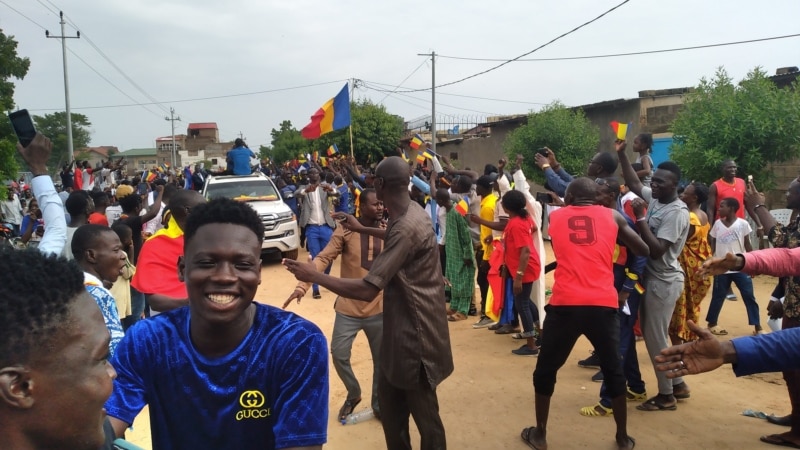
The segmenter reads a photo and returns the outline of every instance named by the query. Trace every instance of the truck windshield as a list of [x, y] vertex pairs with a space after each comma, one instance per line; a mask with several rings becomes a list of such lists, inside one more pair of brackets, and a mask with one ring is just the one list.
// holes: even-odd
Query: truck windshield
[[209, 200], [222, 197], [243, 201], [250, 201], [279, 200], [279, 195], [271, 182], [262, 180], [243, 180], [239, 181], [226, 183], [209, 183], [206, 188], [205, 197]]

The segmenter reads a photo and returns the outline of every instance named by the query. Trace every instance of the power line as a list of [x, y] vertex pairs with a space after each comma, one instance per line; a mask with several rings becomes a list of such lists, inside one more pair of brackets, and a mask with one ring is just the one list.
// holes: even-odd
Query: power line
[[[609, 54], [584, 56], [559, 57], [549, 58], [517, 59], [515, 61], [523, 62], [576, 60], [604, 58], [639, 55], [663, 53], [727, 46], [744, 44], [782, 39], [800, 37], [800, 34], [786, 35], [755, 39], [731, 42], [701, 45], [685, 47], [644, 51]], [[439, 55], [440, 58], [473, 61], [505, 61], [505, 59], [477, 58], [450, 56]]]
[[[511, 103], [534, 105], [548, 105], [548, 103], [534, 102], [516, 100], [500, 99], [466, 95], [449, 93], [437, 92], [438, 95], [450, 96], [468, 98], [491, 101]], [[361, 80], [374, 85], [390, 87], [400, 87], [390, 84], [382, 83], [373, 81], [365, 80]]]
[[56, 7], [56, 9], [54, 10], [52, 9], [40, 0], [37, 0], [37, 2], [41, 5], [49, 12], [57, 17], [60, 15], [58, 13], [60, 9]]
[[[217, 96], [189, 99], [169, 100], [161, 102], [110, 105], [78, 107], [72, 109], [99, 109], [110, 108], [127, 107], [147, 105], [162, 103], [181, 103], [229, 98], [285, 91], [321, 86], [336, 83], [340, 83], [347, 80], [336, 80], [326, 82], [290, 87], [244, 93], [230, 94]], [[35, 111], [58, 110], [58, 108], [42, 108], [38, 109], [31, 109], [31, 111]]]
[[396, 87], [395, 91], [390, 92], [392, 93], [388, 93], [377, 103], [381, 104], [387, 97], [393, 93], [398, 89], [413, 75], [424, 65], [426, 64], [427, 60], [423, 60], [422, 63], [400, 82]]
[[[151, 110], [137, 101], [137, 100], [125, 92], [107, 78], [70, 48], [67, 50], [76, 58], [84, 64], [101, 78], [118, 91], [134, 102], [138, 102], [135, 104], [141, 106], [146, 110], [151, 113], [161, 117], [159, 114]], [[0, 3], [6, 6], [10, 9], [30, 22], [43, 30], [47, 30], [45, 27], [11, 6], [4, 1], [0, 0]], [[46, 9], [47, 5], [42, 4]], [[59, 110], [62, 108], [52, 109], [55, 110]], [[48, 11], [53, 12], [48, 9]]]
[[[428, 102], [428, 99], [422, 99], [402, 93], [402, 91], [395, 92], [391, 92], [385, 89], [377, 87], [371, 86], [363, 80], [361, 80], [364, 87], [380, 92], [389, 92], [389, 95], [394, 96], [396, 99], [401, 100], [397, 96], [401, 96], [424, 102]], [[437, 105], [445, 106], [451, 108], [488, 115], [498, 115], [498, 113], [482, 111], [466, 108], [456, 106], [437, 102]]]
[[[499, 64], [487, 69], [457, 80], [439, 85], [435, 86], [437, 89], [443, 87], [453, 85], [480, 76], [498, 69], [506, 65], [516, 61], [537, 51], [595, 22], [629, 2], [631, 0], [623, 0], [623, 1], [594, 18], [562, 34], [539, 46], [530, 51], [511, 59], [505, 60]], [[396, 91], [405, 93], [414, 92], [430, 91], [433, 88], [425, 88], [423, 89], [416, 89], [401, 91]]]
[[0, 0], [0, 4], [1, 3], [19, 15], [43, 30], [46, 30], [46, 28], [35, 21], [21, 12], [2, 0]]
[[[105, 60], [126, 80], [139, 92], [153, 104], [157, 106], [165, 112], [170, 112], [164, 105], [149, 94], [122, 70], [117, 64], [112, 61], [110, 57], [103, 52], [85, 32], [83, 32], [82, 36], [91, 47]], [[75, 29], [80, 31], [80, 29], [74, 21], [72, 21], [70, 17], [65, 15], [65, 16], [68, 21]], [[52, 1], [48, 0], [48, 3], [54, 7], [59, 8]], [[41, 0], [37, 0], [41, 4]]]

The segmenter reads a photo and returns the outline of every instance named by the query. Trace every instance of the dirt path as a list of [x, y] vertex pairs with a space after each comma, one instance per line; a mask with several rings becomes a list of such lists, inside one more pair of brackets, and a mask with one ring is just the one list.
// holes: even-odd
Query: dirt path
[[[440, 409], [447, 433], [449, 449], [526, 449], [519, 436], [522, 428], [534, 424], [532, 375], [536, 357], [520, 357], [509, 353], [519, 344], [508, 336], [496, 335], [485, 329], [471, 329], [472, 320], [449, 324], [456, 370], [439, 388]], [[789, 413], [789, 402], [784, 383], [779, 373], [736, 378], [728, 367], [708, 374], [686, 377], [692, 391], [691, 399], [680, 402], [677, 412], [640, 412], [629, 403], [629, 433], [637, 439], [637, 448], [664, 449], [675, 448], [711, 449], [775, 448], [758, 441], [759, 436], [788, 430], [761, 420], [742, 416], [741, 411], [748, 409], [781, 415]], [[582, 337], [560, 373], [552, 402], [549, 429], [549, 445], [555, 449], [613, 449], [613, 418], [588, 418], [578, 415], [579, 408], [597, 403], [600, 384], [589, 381], [594, 371], [577, 367], [577, 361], [588, 356], [591, 345]], [[380, 423], [374, 420], [344, 427], [335, 421], [335, 415], [345, 399], [345, 389], [332, 369], [330, 375], [330, 407], [327, 449], [338, 450], [385, 448]], [[262, 265], [262, 285], [256, 298], [259, 302], [280, 307], [293, 288], [295, 282], [275, 259]], [[334, 316], [332, 306], [335, 295], [322, 288], [322, 300], [314, 300], [307, 296], [300, 305], [293, 304], [291, 310], [317, 324], [327, 336], [331, 335]], [[366, 340], [362, 333], [355, 341], [352, 362], [367, 401], [370, 394], [372, 365]], [[732, 337], [750, 334], [743, 302], [726, 301], [720, 321]], [[134, 431], [128, 434], [129, 440], [145, 448], [150, 448], [149, 419], [145, 411], [136, 419]], [[754, 284], [762, 315], [762, 324], [766, 327], [765, 307], [775, 281], [768, 277], [756, 277]], [[652, 396], [656, 391], [655, 376], [642, 341], [637, 345], [643, 377]], [[419, 449], [419, 439], [412, 421], [413, 446]], [[703, 305], [703, 315], [710, 299], [710, 293]], [[330, 273], [339, 274], [338, 263]], [[357, 409], [366, 408], [369, 402], [365, 401]], [[302, 250], [300, 258], [307, 258]]]

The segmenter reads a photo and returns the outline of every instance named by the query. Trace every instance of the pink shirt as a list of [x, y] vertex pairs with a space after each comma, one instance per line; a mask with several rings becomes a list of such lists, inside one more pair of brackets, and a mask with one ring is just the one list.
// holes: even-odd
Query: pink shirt
[[763, 274], [777, 277], [794, 276], [800, 276], [800, 247], [791, 249], [781, 248], [774, 248], [755, 251], [743, 255], [745, 262], [742, 272], [754, 275]]

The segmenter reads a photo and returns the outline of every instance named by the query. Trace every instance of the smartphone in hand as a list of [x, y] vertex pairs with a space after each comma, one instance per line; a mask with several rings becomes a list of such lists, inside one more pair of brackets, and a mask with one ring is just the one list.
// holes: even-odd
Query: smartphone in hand
[[36, 130], [29, 112], [25, 109], [21, 110], [9, 113], [9, 118], [20, 143], [23, 147], [27, 147], [36, 136]]

